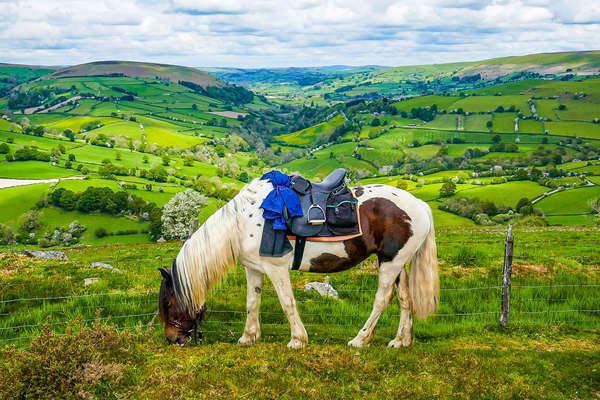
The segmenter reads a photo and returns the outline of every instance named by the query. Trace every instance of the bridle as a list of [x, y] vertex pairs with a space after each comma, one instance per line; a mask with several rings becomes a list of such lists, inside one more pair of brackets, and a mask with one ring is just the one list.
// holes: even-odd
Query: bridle
[[166, 322], [167, 324], [175, 327], [181, 331], [192, 337], [195, 346], [198, 344], [198, 339], [202, 344], [203, 338], [203, 332], [199, 328], [199, 326], [202, 321], [204, 313], [206, 309], [206, 305], [203, 305], [201, 309], [197, 311], [194, 319], [192, 327], [190, 329], [186, 329], [181, 322], [185, 316], [190, 314], [187, 307], [176, 320], [167, 320]]

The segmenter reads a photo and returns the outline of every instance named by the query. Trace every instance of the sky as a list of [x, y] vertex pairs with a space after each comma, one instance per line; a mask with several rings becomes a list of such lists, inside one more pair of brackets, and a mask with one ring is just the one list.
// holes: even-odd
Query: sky
[[397, 66], [480, 60], [497, 57], [545, 52], [584, 50], [598, 50], [600, 46], [600, 0], [502, 0], [494, 1], [460, 0], [363, 1], [274, 0], [0, 0], [0, 62], [42, 65], [69, 65], [102, 60], [125, 60], [155, 62], [200, 67], [238, 67], [243, 68], [342, 65], [374, 65]]

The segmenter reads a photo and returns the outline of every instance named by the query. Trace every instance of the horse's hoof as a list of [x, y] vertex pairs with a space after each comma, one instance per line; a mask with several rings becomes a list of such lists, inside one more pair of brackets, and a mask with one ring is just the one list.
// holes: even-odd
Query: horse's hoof
[[246, 336], [245, 334], [238, 340], [238, 344], [243, 345], [252, 345], [258, 342], [258, 336]]
[[303, 347], [307, 344], [297, 339], [291, 339], [289, 343], [287, 345], [288, 348], [298, 349]]
[[361, 338], [357, 337], [348, 342], [348, 344], [349, 346], [359, 348], [365, 346], [366, 343], [361, 339]]
[[412, 339], [405, 339], [403, 338], [399, 340], [395, 339], [391, 340], [388, 344], [388, 347], [393, 348], [410, 347], [412, 344]]

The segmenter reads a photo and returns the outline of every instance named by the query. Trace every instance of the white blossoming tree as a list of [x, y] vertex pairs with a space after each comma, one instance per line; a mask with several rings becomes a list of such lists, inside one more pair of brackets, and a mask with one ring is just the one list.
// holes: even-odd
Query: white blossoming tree
[[189, 236], [193, 227], [192, 220], [198, 217], [203, 207], [208, 204], [206, 197], [190, 189], [183, 192], [179, 192], [163, 207], [162, 218], [162, 226], [163, 237], [168, 240], [182, 240]]

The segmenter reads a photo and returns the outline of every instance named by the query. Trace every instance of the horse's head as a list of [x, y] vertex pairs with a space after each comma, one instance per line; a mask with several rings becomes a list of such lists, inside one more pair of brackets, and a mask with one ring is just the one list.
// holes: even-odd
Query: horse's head
[[173, 278], [169, 270], [160, 268], [159, 270], [163, 278], [161, 283], [159, 295], [159, 311], [160, 317], [165, 327], [165, 334], [169, 344], [177, 344], [183, 347], [192, 340], [197, 344], [198, 338], [202, 341], [202, 332], [198, 329], [203, 317], [205, 307], [196, 312], [189, 312], [186, 307], [181, 307], [176, 299]]

